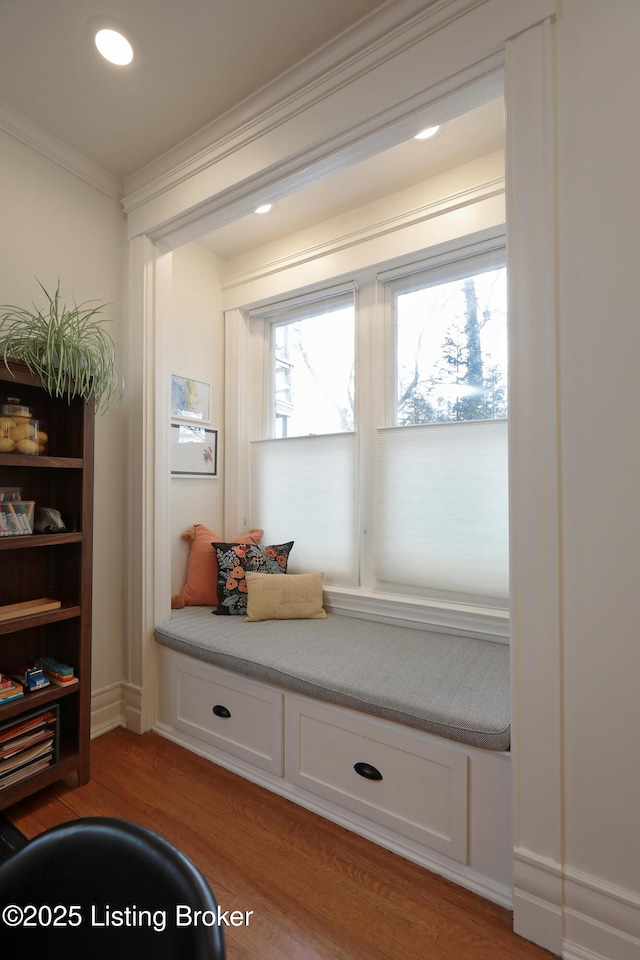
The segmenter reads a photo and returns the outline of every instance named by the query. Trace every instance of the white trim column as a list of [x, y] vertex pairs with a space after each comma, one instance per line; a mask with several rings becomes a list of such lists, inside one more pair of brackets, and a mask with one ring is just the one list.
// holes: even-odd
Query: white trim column
[[129, 310], [128, 375], [129, 393], [127, 505], [126, 509], [127, 565], [125, 584], [127, 621], [125, 663], [127, 695], [125, 709], [125, 725], [139, 734], [152, 728], [155, 717], [155, 648], [153, 634], [155, 624], [170, 617], [170, 574], [166, 560], [169, 552], [166, 518], [168, 498], [168, 439], [169, 407], [167, 376], [165, 321], [171, 302], [171, 254], [162, 255], [147, 237], [139, 236], [129, 242]]
[[225, 383], [239, 383], [239, 389], [227, 392], [225, 399], [225, 437], [227, 449], [224, 462], [225, 489], [224, 508], [224, 522], [225, 536], [238, 536], [238, 531], [248, 531], [249, 479], [249, 442], [252, 438], [248, 411], [262, 407], [251, 403], [248, 391], [263, 391], [264, 371], [261, 367], [260, 356], [256, 357], [250, 346], [249, 320], [240, 309], [225, 310]]
[[549, 18], [506, 43], [507, 246], [510, 294], [510, 438], [512, 689], [512, 738], [514, 810], [514, 931], [558, 954], [562, 952], [563, 914], [562, 757], [560, 523], [557, 357], [555, 152], [553, 78], [553, 23]]

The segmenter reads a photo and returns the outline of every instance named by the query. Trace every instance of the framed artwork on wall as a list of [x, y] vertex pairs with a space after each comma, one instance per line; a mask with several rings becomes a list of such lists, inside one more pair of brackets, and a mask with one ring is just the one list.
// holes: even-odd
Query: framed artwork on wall
[[171, 476], [176, 478], [203, 477], [217, 477], [217, 441], [218, 431], [200, 425], [183, 423], [171, 423], [170, 436], [170, 454]]
[[210, 387], [208, 383], [172, 374], [171, 379], [171, 419], [177, 419], [210, 423]]

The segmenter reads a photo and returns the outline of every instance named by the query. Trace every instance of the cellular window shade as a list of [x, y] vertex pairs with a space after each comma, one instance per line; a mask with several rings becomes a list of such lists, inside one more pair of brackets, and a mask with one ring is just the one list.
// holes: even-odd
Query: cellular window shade
[[264, 543], [295, 541], [288, 567], [289, 573], [324, 572], [326, 583], [355, 587], [359, 581], [358, 512], [357, 505], [357, 436], [353, 433], [335, 434], [256, 441], [251, 444], [251, 511], [252, 525], [265, 529]]
[[506, 419], [484, 421], [444, 423], [380, 429], [376, 441], [375, 524], [375, 568], [377, 580], [391, 584], [403, 584], [428, 590], [430, 595], [437, 591], [502, 601], [508, 598], [508, 476]]

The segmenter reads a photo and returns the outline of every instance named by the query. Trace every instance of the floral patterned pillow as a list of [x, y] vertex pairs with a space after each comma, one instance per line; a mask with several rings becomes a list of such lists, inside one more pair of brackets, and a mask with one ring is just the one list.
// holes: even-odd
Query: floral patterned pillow
[[268, 574], [286, 574], [289, 557], [294, 541], [278, 545], [265, 546], [242, 543], [212, 543], [217, 555], [218, 567], [218, 604], [213, 612], [218, 615], [247, 615], [247, 592], [246, 571]]

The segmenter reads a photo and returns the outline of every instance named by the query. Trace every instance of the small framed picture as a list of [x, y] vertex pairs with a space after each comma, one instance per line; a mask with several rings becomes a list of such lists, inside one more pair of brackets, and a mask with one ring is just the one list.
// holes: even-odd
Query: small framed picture
[[171, 418], [209, 423], [210, 419], [210, 384], [173, 374], [171, 374]]
[[217, 441], [218, 431], [202, 426], [183, 423], [171, 423], [170, 436], [170, 460], [172, 477], [217, 477]]

